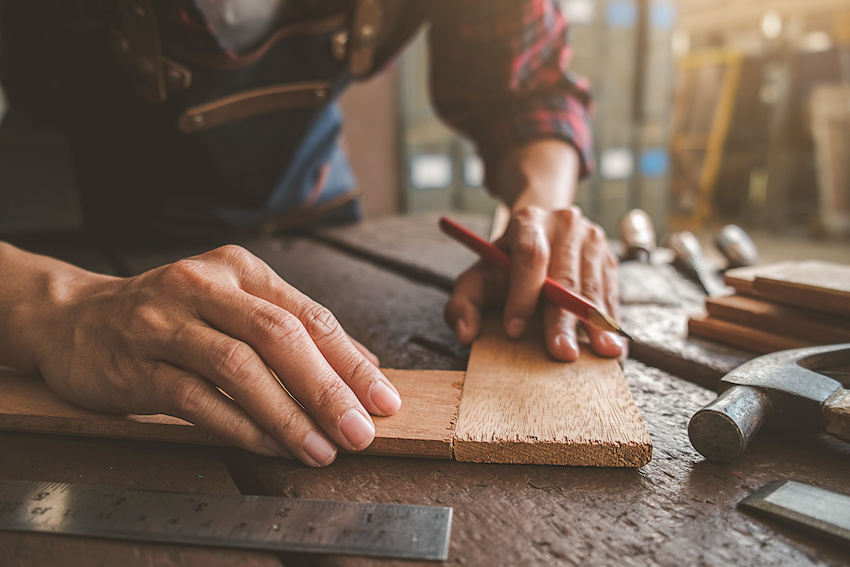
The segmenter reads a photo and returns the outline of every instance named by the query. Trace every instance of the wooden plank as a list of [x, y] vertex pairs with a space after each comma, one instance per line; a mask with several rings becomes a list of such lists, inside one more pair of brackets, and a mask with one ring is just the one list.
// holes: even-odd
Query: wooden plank
[[753, 291], [757, 295], [792, 305], [823, 311], [829, 313], [850, 316], [850, 265], [839, 264], [814, 260], [795, 263], [780, 270], [773, 271], [768, 274], [757, 274], [753, 283]]
[[706, 299], [706, 308], [710, 318], [723, 320], [755, 329], [819, 344], [831, 344], [845, 342], [850, 342], [850, 323], [847, 319], [810, 310], [792, 307], [740, 295], [733, 295], [725, 297]]
[[[0, 372], [0, 430], [123, 439], [137, 439], [184, 443], [226, 445], [225, 441], [181, 419], [164, 415], [147, 416], [106, 414], [88, 410], [66, 402], [53, 393], [39, 377], [7, 369]], [[448, 371], [404, 371], [384, 370], [385, 373], [398, 389], [404, 401], [401, 410], [392, 417], [375, 417], [376, 439], [364, 453], [450, 459], [452, 455], [452, 438], [463, 382], [463, 373]]]
[[507, 338], [499, 319], [492, 317], [487, 320], [482, 334], [473, 346], [459, 411], [455, 443], [455, 456], [458, 461], [476, 462], [544, 464], [591, 466], [639, 467], [648, 463], [652, 453], [652, 443], [632, 397], [624, 381], [618, 361], [598, 358], [584, 348], [578, 361], [571, 363], [555, 362], [546, 352], [540, 325], [515, 342]]
[[[449, 566], [504, 565], [538, 567], [590, 565], [603, 567], [701, 565], [842, 565], [850, 562], [850, 550], [740, 512], [735, 504], [755, 488], [775, 478], [791, 478], [850, 495], [847, 445], [826, 436], [758, 436], [741, 459], [728, 467], [705, 462], [689, 443], [686, 426], [693, 413], [716, 397], [715, 393], [629, 359], [624, 364], [624, 376], [645, 421], [654, 445], [652, 462], [639, 469], [626, 469], [532, 465], [513, 466], [433, 460], [341, 455], [332, 466], [314, 470], [295, 463], [247, 455], [268, 493], [296, 497], [446, 506], [454, 508]], [[315, 558], [313, 565], [325, 567], [410, 567], [411, 561], [325, 556]]]
[[403, 401], [402, 406], [398, 413], [389, 417], [375, 417], [376, 438], [365, 452], [369, 454], [451, 459], [453, 452], [453, 439], [464, 380], [464, 372], [449, 371], [382, 370], [398, 389]]
[[774, 272], [778, 272], [794, 265], [794, 261], [783, 261], [783, 262], [761, 265], [738, 268], [726, 271], [724, 274], [724, 283], [734, 289], [740, 294], [752, 295], [754, 292], [753, 287], [753, 283], [757, 275], [767, 275]]
[[813, 346], [818, 343], [810, 341], [793, 338], [736, 324], [723, 320], [708, 317], [704, 318], [691, 318], [688, 323], [689, 334], [695, 336], [709, 339], [751, 350], [760, 353], [769, 353], [784, 350]]

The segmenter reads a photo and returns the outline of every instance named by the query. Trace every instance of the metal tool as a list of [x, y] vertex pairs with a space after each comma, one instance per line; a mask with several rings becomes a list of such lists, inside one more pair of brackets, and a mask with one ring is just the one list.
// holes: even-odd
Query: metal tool
[[740, 502], [738, 506], [768, 516], [777, 520], [838, 541], [846, 545], [850, 544], [850, 497], [794, 481], [778, 480], [767, 484]]
[[438, 507], [326, 501], [254, 496], [163, 492], [45, 482], [0, 480], [0, 530], [51, 533], [109, 538], [281, 551], [291, 551], [442, 560], [447, 559], [452, 515], [452, 508]]
[[620, 238], [623, 248], [622, 261], [637, 261], [649, 264], [651, 255], [656, 246], [656, 233], [650, 216], [644, 211], [640, 209], [634, 209], [627, 212], [621, 219], [619, 225]]
[[758, 250], [755, 244], [746, 231], [739, 226], [734, 224], [730, 224], [723, 227], [716, 236], [715, 243], [717, 248], [727, 260], [727, 269], [752, 266], [758, 264]]
[[702, 247], [695, 235], [688, 231], [681, 231], [669, 235], [666, 239], [667, 246], [674, 251], [675, 257], [674, 265], [697, 281], [709, 296], [714, 297], [729, 293], [729, 288], [724, 286], [716, 270], [705, 258]]
[[627, 212], [621, 219], [619, 225], [619, 236], [622, 247], [621, 260], [619, 267], [619, 280], [620, 301], [624, 304], [648, 304], [675, 305], [679, 303], [679, 295], [667, 272], [669, 268], [653, 264], [653, 254], [656, 249], [656, 234], [652, 220], [646, 212], [640, 209], [634, 209]]
[[727, 462], [739, 457], [761, 427], [803, 433], [815, 433], [824, 431], [850, 442], [850, 393], [842, 387], [841, 383], [823, 373], [826, 369], [846, 367], [850, 362], [850, 343], [782, 351], [755, 358], [727, 374], [718, 385], [719, 397], [699, 411], [691, 418], [688, 428], [690, 440], [695, 449], [710, 461]]

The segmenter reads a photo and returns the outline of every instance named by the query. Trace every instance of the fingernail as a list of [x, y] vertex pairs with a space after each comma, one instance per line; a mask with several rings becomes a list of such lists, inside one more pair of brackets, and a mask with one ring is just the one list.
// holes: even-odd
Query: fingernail
[[513, 319], [509, 322], [507, 330], [508, 336], [514, 338], [518, 338], [524, 332], [526, 325], [525, 321], [518, 319]]
[[609, 332], [604, 332], [600, 337], [600, 342], [606, 347], [622, 347], [618, 339], [617, 335]]
[[464, 343], [467, 335], [467, 325], [463, 319], [459, 319], [456, 323], [455, 328], [455, 332], [457, 339], [458, 337], [459, 342]]
[[374, 425], [361, 412], [356, 409], [352, 408], [345, 413], [340, 422], [340, 429], [344, 435], [355, 449], [359, 449], [364, 448], [370, 444], [374, 438], [375, 432]]
[[263, 439], [263, 446], [274, 455], [292, 459], [292, 455], [281, 445], [273, 438], [269, 435], [265, 435]]
[[389, 415], [394, 413], [401, 407], [401, 399], [396, 389], [390, 383], [385, 380], [379, 379], [374, 382], [372, 386], [370, 395], [373, 402], [384, 415]]
[[304, 442], [304, 447], [308, 454], [321, 466], [329, 464], [334, 458], [336, 454], [336, 449], [324, 436], [315, 431], [310, 431], [307, 435]]
[[570, 355], [578, 355], [579, 350], [577, 342], [574, 336], [572, 336], [562, 333], [555, 337], [555, 347], [559, 352], [570, 351]]

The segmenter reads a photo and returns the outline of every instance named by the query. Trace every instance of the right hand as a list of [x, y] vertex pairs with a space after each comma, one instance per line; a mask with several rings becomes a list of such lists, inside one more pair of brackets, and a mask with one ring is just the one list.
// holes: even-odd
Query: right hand
[[350, 452], [364, 449], [374, 440], [374, 426], [369, 414], [390, 415], [402, 404], [397, 391], [377, 368], [377, 359], [347, 335], [330, 312], [282, 280], [268, 265], [240, 247], [228, 246], [126, 279], [83, 273], [54, 293], [59, 307], [43, 310], [35, 362], [51, 389], [69, 401], [99, 411], [142, 414], [163, 413], [183, 418], [241, 447], [260, 454], [294, 456], [310, 466], [325, 466], [334, 460], [338, 446]]

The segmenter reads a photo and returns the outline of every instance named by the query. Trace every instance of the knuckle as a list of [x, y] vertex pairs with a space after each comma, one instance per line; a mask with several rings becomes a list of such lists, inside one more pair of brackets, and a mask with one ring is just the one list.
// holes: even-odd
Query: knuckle
[[228, 341], [228, 343], [214, 353], [213, 358], [214, 369], [220, 376], [224, 377], [231, 383], [239, 382], [244, 370], [253, 358], [253, 352], [247, 344], [237, 341]]
[[235, 264], [242, 265], [253, 263], [256, 259], [254, 255], [242, 246], [230, 244], [231, 245], [222, 246], [212, 251], [213, 255], [220, 257], [224, 260]]
[[586, 296], [593, 297], [600, 297], [602, 290], [602, 286], [598, 279], [594, 278], [587, 278], [583, 283], [582, 287], [582, 291]]
[[276, 308], [265, 308], [260, 311], [257, 316], [255, 322], [261, 332], [272, 345], [280, 345], [290, 341], [298, 340], [305, 332], [304, 326], [299, 319], [287, 311]]
[[167, 317], [164, 311], [158, 307], [155, 303], [145, 303], [136, 307], [131, 313], [128, 327], [132, 330], [133, 335], [140, 336], [158, 335], [164, 332], [168, 325]]
[[206, 391], [203, 385], [198, 379], [188, 376], [182, 376], [174, 381], [171, 385], [168, 395], [168, 403], [179, 413], [184, 413], [190, 415], [197, 415], [202, 413], [207, 404], [206, 399]]
[[556, 219], [561, 223], [568, 225], [572, 225], [583, 218], [581, 210], [578, 207], [574, 206], [569, 208], [560, 210], [554, 212]]
[[338, 404], [344, 398], [347, 387], [341, 379], [335, 379], [328, 381], [316, 390], [313, 400], [312, 406], [319, 412], [330, 412], [332, 408]]
[[207, 280], [207, 276], [201, 262], [193, 258], [186, 258], [177, 261], [165, 267], [163, 275], [166, 282], [182, 287], [195, 286]]
[[544, 264], [548, 263], [550, 253], [548, 243], [535, 232], [528, 232], [520, 235], [515, 244], [513, 252], [515, 254], [525, 262], [529, 264], [536, 265]]
[[512, 214], [513, 218], [521, 224], [531, 223], [536, 221], [542, 217], [545, 213], [544, 209], [538, 206], [532, 205], [517, 210]]
[[271, 423], [271, 429], [274, 433], [274, 438], [284, 440], [290, 443], [297, 443], [297, 433], [301, 427], [296, 413], [285, 412], [277, 416]]
[[556, 281], [568, 289], [575, 290], [577, 289], [579, 284], [578, 279], [574, 275], [570, 274], [564, 274], [556, 277], [555, 280]]
[[232, 420], [229, 424], [230, 437], [240, 442], [247, 448], [258, 447], [262, 445], [263, 437], [263, 433], [249, 417], [245, 415], [240, 415]]
[[588, 238], [593, 241], [597, 243], [604, 242], [606, 237], [604, 229], [599, 225], [595, 223], [590, 223], [588, 227]]
[[304, 327], [310, 336], [315, 340], [320, 340], [328, 338], [334, 335], [340, 329], [339, 324], [331, 311], [323, 306], [316, 303], [313, 303], [305, 309], [300, 318]]
[[374, 377], [373, 372], [374, 365], [363, 356], [355, 353], [356, 358], [353, 364], [353, 367], [350, 374], [352, 381], [352, 383], [357, 382], [371, 383]]

